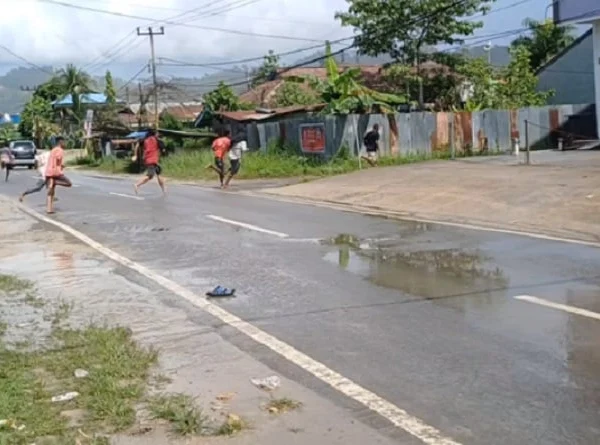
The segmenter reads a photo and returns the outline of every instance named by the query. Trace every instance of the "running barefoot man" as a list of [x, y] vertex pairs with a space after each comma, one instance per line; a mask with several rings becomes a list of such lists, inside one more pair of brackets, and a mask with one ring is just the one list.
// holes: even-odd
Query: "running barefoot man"
[[134, 186], [135, 193], [138, 194], [140, 187], [151, 180], [156, 176], [159, 185], [164, 195], [165, 193], [166, 195], [165, 182], [161, 175], [162, 170], [159, 163], [160, 161], [160, 146], [155, 130], [149, 130], [147, 135], [143, 142], [143, 160], [146, 170], [146, 176], [136, 183]]
[[233, 177], [238, 174], [240, 167], [241, 163], [242, 153], [248, 150], [245, 136], [243, 132], [239, 132], [231, 141], [232, 145], [229, 151], [229, 156], [230, 166], [227, 178], [223, 187], [224, 188], [228, 187]]
[[55, 190], [56, 186], [71, 187], [72, 185], [71, 181], [64, 175], [64, 149], [65, 143], [64, 138], [58, 137], [56, 140], [56, 146], [51, 150], [45, 172], [46, 184], [48, 189], [47, 198], [47, 213], [50, 214], [54, 213]]
[[212, 144], [212, 148], [214, 155], [214, 164], [207, 167], [212, 169], [218, 173], [220, 182], [221, 188], [224, 188], [225, 168], [224, 162], [224, 158], [231, 146], [230, 132], [228, 130], [224, 130], [221, 137], [214, 140]]
[[[20, 195], [19, 200], [21, 203], [27, 195], [39, 192], [47, 185], [46, 176], [46, 169], [48, 162], [50, 158], [50, 151], [45, 151], [40, 154], [36, 155], [36, 159], [38, 167], [39, 178], [35, 186], [27, 190]], [[57, 199], [55, 197], [55, 202]]]

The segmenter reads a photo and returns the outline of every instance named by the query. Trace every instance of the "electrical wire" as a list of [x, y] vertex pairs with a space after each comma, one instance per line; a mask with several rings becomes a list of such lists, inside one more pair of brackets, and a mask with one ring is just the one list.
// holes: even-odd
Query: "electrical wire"
[[[181, 23], [171, 20], [158, 20], [159, 22], [167, 25], [184, 27], [204, 30], [218, 32], [247, 36], [278, 39], [283, 40], [316, 42], [319, 40], [308, 38], [304, 38], [281, 35], [258, 33], [239, 30], [204, 26]], [[157, 21], [156, 19], [132, 14], [123, 13], [97, 8], [82, 6], [58, 0], [36, 0], [36, 1], [63, 7], [81, 10], [119, 17], [153, 22]]]
[[117, 92], [118, 93], [119, 93], [126, 89], [128, 85], [129, 85], [135, 80], [145, 71], [148, 69], [148, 65], [144, 65], [137, 73], [128, 80], [125, 84], [121, 86]]
[[54, 76], [54, 72], [41, 67], [38, 65], [19, 55], [13, 51], [9, 48], [1, 44], [0, 45], [0, 49], [2, 49], [9, 54], [18, 59], [22, 61], [33, 68], [37, 69], [38, 71], [43, 72], [50, 75], [50, 76]]
[[257, 3], [264, 0], [235, 0], [227, 4], [219, 7], [212, 10], [202, 12], [184, 20], [180, 23], [188, 23], [196, 21], [203, 18], [213, 17], [213, 16], [221, 14], [235, 10]]

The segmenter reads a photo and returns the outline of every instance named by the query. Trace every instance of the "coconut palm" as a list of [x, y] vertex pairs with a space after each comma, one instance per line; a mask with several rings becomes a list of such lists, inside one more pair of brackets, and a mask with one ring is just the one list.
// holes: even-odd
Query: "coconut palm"
[[92, 92], [93, 81], [90, 75], [84, 71], [71, 64], [69, 64], [58, 72], [56, 78], [65, 94], [70, 95], [72, 102], [74, 115], [79, 118], [81, 115], [81, 95]]

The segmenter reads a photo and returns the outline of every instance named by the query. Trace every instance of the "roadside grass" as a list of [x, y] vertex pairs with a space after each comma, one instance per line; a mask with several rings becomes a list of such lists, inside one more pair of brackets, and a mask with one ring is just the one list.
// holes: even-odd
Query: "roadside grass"
[[297, 410], [302, 407], [302, 403], [288, 398], [279, 398], [270, 400], [265, 407], [267, 411], [273, 414], [281, 414]]
[[239, 433], [243, 430], [248, 428], [247, 424], [240, 416], [233, 414], [229, 414], [223, 422], [215, 425], [195, 404], [194, 399], [184, 394], [163, 394], [149, 398], [147, 407], [154, 420], [164, 420], [169, 424], [172, 432], [177, 435], [182, 436], [231, 436]]
[[[266, 153], [250, 152], [244, 154], [238, 179], [269, 179], [295, 177], [324, 177], [353, 172], [361, 167], [359, 160], [342, 153], [328, 161], [323, 161], [316, 157], [300, 156], [286, 152], [272, 150]], [[162, 158], [161, 163], [165, 177], [182, 180], [216, 180], [216, 172], [205, 168], [215, 162], [211, 150], [202, 150], [186, 150]], [[132, 173], [134, 170], [129, 159], [118, 159], [110, 157], [97, 160], [90, 160], [86, 158], [79, 158], [73, 161], [73, 165], [77, 165], [113, 174]], [[450, 155], [445, 152], [435, 152], [431, 155], [382, 156], [377, 163], [381, 166], [388, 166], [401, 165], [430, 160], [448, 159]], [[366, 162], [362, 160], [362, 168], [366, 168]]]
[[183, 394], [171, 394], [151, 397], [148, 402], [148, 409], [153, 418], [167, 421], [170, 425], [173, 433], [183, 436], [201, 435], [206, 434], [209, 429], [208, 420], [203, 414], [201, 410], [195, 406], [194, 401], [191, 397]]
[[0, 292], [9, 293], [20, 292], [24, 292], [33, 289], [33, 283], [28, 280], [24, 280], [14, 275], [8, 274], [0, 274]]
[[[135, 424], [138, 405], [144, 401], [151, 376], [151, 370], [157, 360], [157, 354], [154, 350], [141, 347], [133, 340], [131, 331], [127, 328], [92, 325], [79, 329], [60, 327], [70, 314], [73, 305], [61, 301], [52, 314], [47, 314], [46, 319], [51, 321], [52, 330], [42, 349], [30, 350], [26, 342], [18, 342], [9, 346], [0, 341], [0, 444], [25, 445], [33, 443], [42, 444], [109, 444], [106, 435], [126, 430]], [[0, 291], [31, 292], [33, 284], [17, 277], [2, 275], [0, 279]], [[52, 397], [75, 391], [79, 395], [71, 400], [52, 402]], [[29, 292], [23, 302], [39, 308], [39, 298]], [[2, 320], [0, 324], [0, 336], [10, 327], [10, 321]], [[75, 375], [75, 370], [87, 370], [87, 376]]]
[[[40, 438], [51, 438], [60, 443], [76, 436], [79, 429], [89, 434], [108, 434], [125, 430], [136, 422], [136, 404], [143, 400], [150, 369], [156, 360], [156, 352], [136, 346], [128, 329], [91, 326], [80, 330], [57, 330], [52, 334], [57, 346], [48, 350], [32, 352], [14, 351], [0, 345], [0, 403], [3, 418], [12, 423], [14, 427], [0, 429], [0, 443], [32, 443]], [[51, 397], [73, 391], [80, 394], [71, 401], [52, 403]], [[78, 379], [73, 375], [76, 369], [88, 370], [89, 376]]]
[[214, 435], [219, 436], [231, 436], [235, 435], [248, 428], [247, 423], [240, 417], [234, 414], [229, 414], [220, 426], [215, 431]]

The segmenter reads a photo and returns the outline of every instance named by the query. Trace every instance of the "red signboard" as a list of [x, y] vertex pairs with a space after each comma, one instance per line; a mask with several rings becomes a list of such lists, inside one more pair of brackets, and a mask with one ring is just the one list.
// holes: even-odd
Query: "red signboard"
[[322, 123], [316, 123], [314, 124], [304, 124], [300, 125], [300, 143], [302, 151], [306, 153], [324, 153], [326, 145], [325, 132], [325, 125]]

